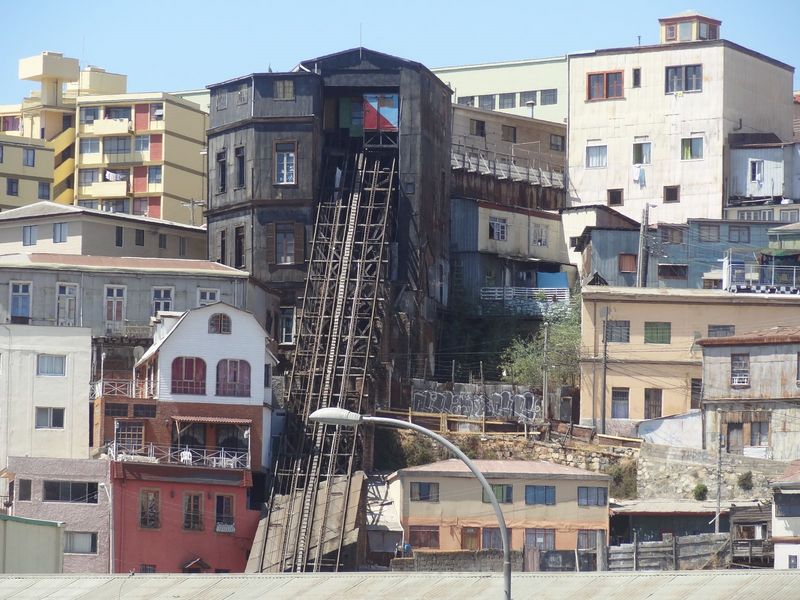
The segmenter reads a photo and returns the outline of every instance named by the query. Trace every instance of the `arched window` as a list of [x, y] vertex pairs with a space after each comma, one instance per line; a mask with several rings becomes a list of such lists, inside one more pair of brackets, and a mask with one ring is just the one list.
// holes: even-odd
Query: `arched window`
[[217, 425], [217, 446], [226, 450], [243, 451], [247, 451], [247, 440], [244, 435], [244, 431], [241, 427], [234, 425]]
[[206, 365], [203, 359], [195, 357], [178, 357], [173, 360], [172, 365], [171, 393], [175, 394], [183, 394], [206, 395]]
[[231, 320], [229, 316], [223, 313], [215, 313], [209, 318], [208, 327], [208, 333], [213, 334], [231, 334]]
[[247, 361], [235, 359], [224, 359], [218, 362], [217, 371], [216, 396], [250, 397], [250, 366]]

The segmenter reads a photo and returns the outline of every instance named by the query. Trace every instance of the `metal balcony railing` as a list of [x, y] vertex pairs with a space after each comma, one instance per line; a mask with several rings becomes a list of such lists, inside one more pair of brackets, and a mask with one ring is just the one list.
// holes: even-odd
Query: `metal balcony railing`
[[250, 469], [250, 452], [216, 447], [168, 446], [161, 446], [150, 443], [138, 444], [124, 444], [113, 441], [108, 448], [108, 455], [112, 460], [120, 462], [134, 462], [164, 464], [172, 464], [197, 467], [231, 469]]
[[147, 338], [152, 337], [152, 330], [150, 324], [139, 324], [126, 321], [105, 321], [105, 334], [109, 337]]
[[745, 386], [749, 385], [749, 374], [732, 374], [731, 379], [731, 385], [736, 386]]
[[495, 151], [477, 148], [460, 143], [452, 143], [451, 148], [451, 168], [465, 170], [495, 177], [502, 180], [525, 181], [533, 185], [563, 189], [564, 185], [563, 167], [550, 164], [538, 158], [529, 157], [525, 154], [516, 156]]
[[547, 311], [548, 307], [556, 303], [568, 303], [570, 298], [569, 288], [534, 288], [512, 287], [485, 287], [481, 289], [481, 307], [483, 314], [517, 314], [535, 316], [543, 315]]

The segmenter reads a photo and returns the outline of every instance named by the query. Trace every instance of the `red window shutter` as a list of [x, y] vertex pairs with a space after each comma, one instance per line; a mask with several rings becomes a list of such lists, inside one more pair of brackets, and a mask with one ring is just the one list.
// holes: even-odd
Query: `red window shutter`
[[133, 190], [135, 193], [140, 192], [147, 192], [147, 166], [135, 166], [133, 169]]
[[163, 138], [162, 134], [152, 134], [150, 137], [150, 161], [161, 161], [163, 154], [162, 140]]
[[148, 216], [152, 218], [161, 218], [161, 197], [150, 197], [148, 200]]
[[137, 132], [149, 129], [149, 104], [137, 104], [134, 108], [134, 127]]

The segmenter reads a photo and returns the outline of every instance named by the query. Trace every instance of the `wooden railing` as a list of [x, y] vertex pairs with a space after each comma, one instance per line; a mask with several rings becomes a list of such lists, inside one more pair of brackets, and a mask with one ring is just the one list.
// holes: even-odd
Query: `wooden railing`
[[90, 383], [90, 399], [94, 399], [105, 396], [113, 396], [133, 398], [149, 399], [154, 397], [155, 384], [151, 381], [141, 380], [104, 379]]

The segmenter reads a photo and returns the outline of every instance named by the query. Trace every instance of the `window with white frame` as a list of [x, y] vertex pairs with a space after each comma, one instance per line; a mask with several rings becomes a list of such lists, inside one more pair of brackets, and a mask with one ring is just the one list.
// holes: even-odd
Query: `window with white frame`
[[77, 312], [78, 284], [58, 283], [57, 288], [56, 322], [58, 326], [75, 326], [77, 323], [76, 318]]
[[698, 160], [703, 158], [703, 137], [690, 137], [681, 139], [681, 160]]
[[197, 307], [204, 306], [214, 303], [219, 301], [219, 289], [203, 288], [198, 288], [197, 293]]
[[86, 154], [99, 153], [100, 149], [99, 138], [94, 137], [92, 138], [81, 138], [79, 144], [79, 154]]
[[35, 429], [64, 429], [64, 408], [46, 407], [35, 407]]
[[786, 223], [794, 223], [800, 220], [800, 210], [796, 209], [780, 209], [780, 221]]
[[731, 386], [748, 386], [750, 382], [749, 378], [750, 370], [750, 356], [746, 353], [733, 353], [731, 356]]
[[23, 148], [23, 166], [34, 167], [35, 165], [35, 149], [29, 148]]
[[635, 142], [633, 145], [633, 159], [632, 157], [633, 164], [651, 164], [651, 142]]
[[607, 165], [607, 145], [591, 145], [586, 147], [586, 168], [605, 168]]
[[37, 375], [42, 376], [65, 376], [66, 359], [66, 355], [42, 354], [37, 354]]
[[150, 135], [138, 135], [135, 139], [135, 150], [138, 152], [145, 152], [149, 151], [150, 139]]
[[29, 225], [27, 226], [23, 226], [23, 246], [27, 246], [36, 245], [38, 240], [38, 225]]
[[614, 387], [612, 390], [612, 404], [611, 417], [614, 418], [625, 419], [629, 418], [629, 388], [618, 388]]
[[750, 159], [749, 164], [749, 181], [753, 183], [762, 183], [764, 175], [764, 160]]
[[105, 286], [105, 313], [106, 327], [113, 329], [113, 333], [119, 333], [118, 328], [124, 324], [125, 312], [126, 288], [123, 286]]
[[154, 287], [152, 290], [153, 295], [152, 300], [152, 314], [155, 315], [161, 311], [168, 311], [172, 310], [173, 300], [173, 287]]
[[65, 243], [68, 238], [68, 223], [65, 222], [53, 223], [53, 243]]
[[12, 281], [10, 285], [11, 291], [11, 323], [18, 323], [27, 324], [31, 316], [31, 282], [14, 282]]
[[683, 66], [676, 66], [666, 67], [665, 74], [665, 93], [670, 94], [686, 92], [698, 92], [702, 91], [702, 82], [703, 78], [702, 71], [702, 65], [685, 65]]
[[295, 341], [295, 307], [280, 307], [279, 326], [279, 344], [293, 344]]
[[489, 239], [500, 241], [507, 241], [507, 231], [508, 227], [506, 218], [493, 217], [489, 217]]
[[148, 184], [155, 184], [162, 183], [162, 166], [149, 166], [148, 169]]
[[296, 142], [279, 142], [275, 144], [275, 173], [274, 182], [277, 184], [292, 184], [296, 183], [296, 171], [295, 167], [296, 159], [297, 146]]
[[531, 231], [531, 245], [533, 246], [548, 247], [548, 237], [549, 227], [545, 224], [539, 224], [533, 223]]

